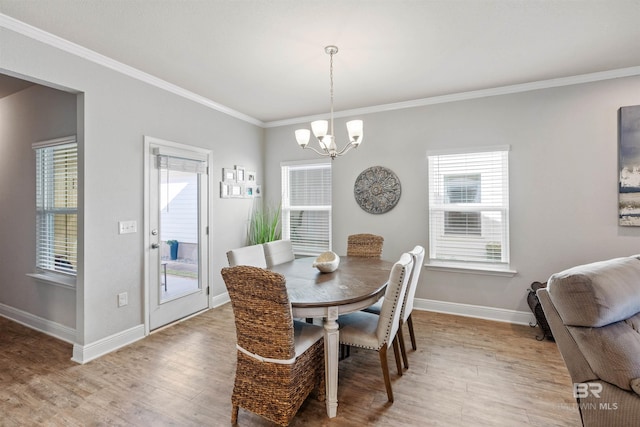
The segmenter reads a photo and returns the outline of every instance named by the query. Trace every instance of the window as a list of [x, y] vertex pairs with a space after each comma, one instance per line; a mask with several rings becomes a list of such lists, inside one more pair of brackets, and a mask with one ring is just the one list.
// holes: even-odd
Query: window
[[291, 163], [282, 164], [282, 189], [283, 193], [282, 208], [282, 233], [283, 239], [291, 239], [295, 255], [317, 255], [331, 249], [331, 162], [321, 161], [323, 162]]
[[508, 146], [476, 152], [428, 154], [429, 180], [429, 220], [430, 260], [435, 261], [463, 263], [509, 264], [508, 242], [509, 238], [508, 151]]
[[[462, 203], [480, 203], [480, 192], [481, 174], [467, 174], [465, 175], [448, 175], [444, 176], [444, 191], [446, 202], [451, 204]], [[480, 212], [465, 212], [445, 211], [445, 224], [444, 233], [448, 234], [477, 235], [481, 235], [480, 218]]]
[[36, 156], [36, 268], [42, 272], [53, 272], [76, 276], [77, 270], [77, 189], [78, 179], [77, 168], [78, 164], [77, 147], [75, 136], [33, 144]]

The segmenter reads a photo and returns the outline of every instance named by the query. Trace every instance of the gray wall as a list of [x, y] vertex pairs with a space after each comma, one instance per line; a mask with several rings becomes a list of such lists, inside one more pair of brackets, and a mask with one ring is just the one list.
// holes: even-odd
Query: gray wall
[[76, 95], [37, 85], [0, 99], [0, 237], [0, 269], [3, 273], [0, 282], [0, 304], [46, 319], [55, 319], [56, 323], [75, 330], [76, 320], [76, 291], [42, 283], [29, 278], [24, 274], [33, 272], [35, 263], [35, 154], [31, 143], [76, 134]]
[[[617, 226], [617, 110], [622, 106], [640, 104], [640, 76], [592, 83], [583, 84], [364, 115], [365, 125], [364, 141], [359, 149], [333, 161], [333, 246], [338, 254], [346, 253], [346, 238], [351, 233], [371, 232], [385, 237], [383, 257], [392, 260], [418, 243], [428, 249], [427, 150], [510, 144], [510, 227], [511, 265], [519, 273], [513, 278], [423, 269], [416, 298], [528, 312], [525, 299], [526, 290], [533, 280], [544, 281], [553, 273], [577, 264], [640, 253], [640, 228], [621, 227]], [[371, 215], [360, 209], [353, 196], [353, 185], [358, 174], [373, 165], [388, 167], [398, 175], [402, 185], [402, 197], [394, 210], [382, 215]], [[280, 193], [279, 162], [314, 157], [313, 153], [299, 149], [295, 141], [294, 130], [307, 124], [266, 129], [267, 197], [277, 199]], [[346, 140], [345, 119], [335, 120], [338, 146]]]
[[[259, 184], [263, 176], [263, 130], [259, 127], [218, 112], [199, 104], [40, 42], [5, 29], [0, 29], [0, 72], [26, 77], [30, 80], [79, 93], [78, 126], [81, 165], [80, 178], [80, 231], [78, 283], [76, 293], [76, 344], [87, 345], [143, 324], [143, 262], [144, 258], [143, 235], [143, 136], [147, 135], [167, 140], [213, 150], [213, 185], [217, 186], [221, 176], [221, 169], [238, 164], [257, 172]], [[253, 201], [220, 199], [216, 189], [211, 203], [213, 222], [210, 226], [210, 235], [213, 242], [212, 263], [212, 297], [226, 291], [219, 272], [227, 263], [225, 254], [228, 249], [245, 245], [246, 220]], [[40, 285], [36, 290], [24, 296], [26, 278], [24, 274], [32, 270], [31, 260], [26, 250], [25, 260], [15, 264], [3, 263], [3, 276], [0, 280], [0, 304], [9, 304], [50, 321], [68, 325], [71, 316], [59, 312], [68, 306], [68, 298], [50, 297], [54, 291], [47, 285]], [[31, 193], [33, 183], [25, 173], [11, 177], [12, 189], [4, 179], [0, 184], [3, 216], [11, 217], [11, 226], [19, 223], [24, 232], [17, 236], [19, 242], [32, 242], [31, 212], [9, 210], [5, 215], [5, 195], [18, 198]], [[117, 225], [119, 220], [137, 220], [139, 233], [119, 235]], [[129, 305], [117, 308], [117, 294], [124, 291], [129, 292]], [[0, 260], [15, 259], [8, 246], [0, 246]], [[20, 158], [16, 168], [26, 168], [31, 158]], [[19, 281], [15, 285], [8, 282], [8, 277]], [[59, 308], [48, 311], [52, 305]]]

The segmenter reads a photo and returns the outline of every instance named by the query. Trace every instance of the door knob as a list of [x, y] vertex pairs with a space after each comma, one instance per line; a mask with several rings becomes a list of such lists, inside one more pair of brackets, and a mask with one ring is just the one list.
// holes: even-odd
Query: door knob
[[152, 249], [158, 249], [160, 247], [158, 243], [152, 243], [151, 246]]

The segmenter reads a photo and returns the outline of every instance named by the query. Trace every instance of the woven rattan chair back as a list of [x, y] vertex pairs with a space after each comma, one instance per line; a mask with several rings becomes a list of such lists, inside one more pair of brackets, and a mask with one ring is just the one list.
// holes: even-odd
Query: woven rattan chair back
[[316, 388], [318, 400], [324, 400], [325, 387], [324, 374], [324, 342], [321, 337], [300, 354], [296, 354], [295, 330], [290, 303], [287, 295], [285, 278], [280, 274], [252, 266], [241, 265], [222, 269], [222, 275], [230, 297], [234, 314], [237, 339], [237, 365], [232, 400], [231, 423], [237, 424], [239, 406], [283, 426], [288, 425], [310, 392]]
[[353, 256], [375, 258], [380, 258], [382, 253], [383, 247], [384, 239], [381, 235], [365, 234], [348, 235], [347, 256]]
[[280, 274], [251, 266], [238, 266], [223, 269], [222, 273], [232, 304], [235, 320], [237, 340], [238, 345], [250, 352], [265, 357], [277, 359], [289, 359], [295, 355], [294, 345], [293, 320], [284, 277]]

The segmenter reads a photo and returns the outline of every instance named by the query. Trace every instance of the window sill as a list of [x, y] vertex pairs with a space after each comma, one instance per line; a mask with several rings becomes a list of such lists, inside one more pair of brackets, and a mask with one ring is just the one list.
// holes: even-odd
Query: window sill
[[42, 273], [27, 273], [26, 275], [35, 279], [38, 281], [49, 284], [62, 287], [67, 289], [71, 289], [75, 290], [76, 286], [76, 278], [59, 275]]
[[493, 265], [473, 264], [449, 262], [444, 262], [433, 261], [425, 263], [425, 267], [430, 270], [452, 272], [474, 274], [492, 275], [495, 276], [512, 277], [516, 275], [517, 271], [510, 269], [508, 265], [503, 266]]

